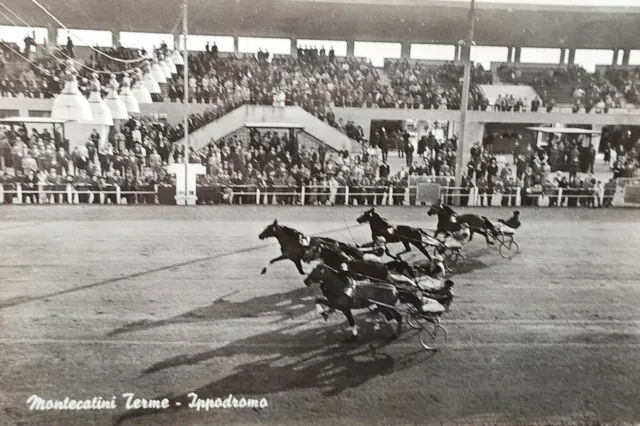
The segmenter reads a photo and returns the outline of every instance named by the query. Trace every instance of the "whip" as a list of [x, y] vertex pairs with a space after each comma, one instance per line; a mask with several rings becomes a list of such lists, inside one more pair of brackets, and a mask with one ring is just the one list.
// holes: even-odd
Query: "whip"
[[343, 213], [343, 220], [345, 223], [347, 230], [348, 230], [351, 237], [355, 245], [358, 246], [354, 237], [352, 233], [344, 215]]

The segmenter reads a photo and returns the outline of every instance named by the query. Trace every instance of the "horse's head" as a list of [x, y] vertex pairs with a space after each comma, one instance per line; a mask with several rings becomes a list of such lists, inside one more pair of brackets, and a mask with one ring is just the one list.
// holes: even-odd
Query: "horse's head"
[[259, 240], [263, 240], [267, 238], [276, 237], [276, 232], [279, 226], [277, 220], [274, 220], [272, 224], [268, 225], [262, 232], [259, 236]]
[[427, 213], [430, 217], [431, 216], [439, 214], [442, 210], [443, 206], [441, 201], [437, 201], [432, 203], [431, 207]]
[[371, 222], [372, 218], [376, 215], [375, 210], [376, 209], [372, 208], [363, 213], [357, 220], [358, 224], [362, 224], [364, 223]]
[[315, 267], [309, 275], [305, 278], [304, 283], [307, 287], [311, 286], [315, 283], [321, 283], [327, 275], [329, 271], [326, 265], [320, 263]]

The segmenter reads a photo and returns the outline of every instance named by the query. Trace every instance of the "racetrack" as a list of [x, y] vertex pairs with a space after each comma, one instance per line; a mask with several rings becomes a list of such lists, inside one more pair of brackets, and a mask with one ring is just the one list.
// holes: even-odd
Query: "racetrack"
[[[468, 247], [468, 264], [454, 277], [456, 298], [444, 321], [449, 331], [449, 344], [434, 355], [421, 350], [415, 332], [408, 328], [398, 341], [387, 342], [388, 328], [376, 332], [360, 317], [360, 343], [343, 343], [348, 332], [344, 318], [335, 314], [326, 324], [316, 313], [311, 299], [319, 290], [306, 288], [291, 261], [272, 265], [264, 277], [259, 274], [266, 261], [280, 254], [274, 241], [262, 242], [256, 237], [273, 219], [309, 234], [316, 233], [351, 242], [344, 215], [357, 242], [370, 241], [368, 227], [355, 224], [361, 208], [284, 207], [50, 206], [1, 206], [0, 211], [0, 401], [0, 425], [122, 425], [328, 424], [365, 425], [459, 423], [640, 423], [640, 209], [522, 209], [523, 226], [517, 236], [522, 253], [507, 261], [477, 237]], [[64, 411], [30, 412], [25, 401], [32, 393], [50, 399], [120, 396], [127, 391], [146, 398], [171, 397], [173, 408], [162, 411], [124, 411], [121, 397], [115, 411]], [[263, 410], [189, 410], [187, 394], [193, 391], [203, 397], [267, 397], [270, 407]], [[434, 228], [436, 219], [427, 217], [425, 208], [379, 208], [380, 213], [394, 223]], [[511, 210], [467, 209], [494, 218], [508, 216]]]

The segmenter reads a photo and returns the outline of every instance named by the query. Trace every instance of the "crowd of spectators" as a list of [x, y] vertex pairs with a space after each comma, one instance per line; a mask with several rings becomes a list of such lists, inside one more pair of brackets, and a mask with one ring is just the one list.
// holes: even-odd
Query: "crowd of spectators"
[[[611, 108], [621, 107], [624, 101], [614, 86], [600, 72], [590, 73], [580, 66], [574, 65], [565, 65], [561, 67], [528, 70], [524, 73], [518, 65], [503, 64], [498, 67], [498, 75], [502, 82], [510, 84], [525, 84], [530, 85], [539, 90], [540, 97], [531, 102], [531, 111], [536, 111], [541, 107], [545, 107], [549, 113], [557, 103], [569, 102], [573, 103], [573, 112], [577, 112], [583, 109], [588, 113], [593, 109], [598, 113], [607, 112]], [[522, 107], [527, 105], [527, 101], [522, 99], [516, 100], [507, 97], [496, 103], [496, 107], [503, 111], [505, 107], [510, 107], [509, 111], [527, 111]], [[563, 87], [568, 87], [569, 93], [562, 93]], [[520, 104], [520, 108], [516, 109], [516, 104]], [[561, 99], [556, 99], [555, 96], [561, 96]]]
[[[384, 103], [386, 107], [410, 108], [415, 109], [459, 109], [461, 104], [461, 94], [463, 71], [463, 67], [452, 63], [447, 63], [440, 65], [425, 64], [418, 61], [412, 63], [407, 60], [385, 61], [385, 71], [391, 82], [393, 93], [388, 95], [389, 101]], [[491, 79], [480, 65], [473, 65], [472, 69], [469, 105], [469, 109], [487, 109], [488, 102], [478, 84], [491, 84]]]
[[640, 67], [631, 70], [621, 69], [617, 69], [614, 67], [608, 67], [605, 73], [605, 77], [624, 94], [627, 100], [632, 103], [636, 104], [640, 103]]

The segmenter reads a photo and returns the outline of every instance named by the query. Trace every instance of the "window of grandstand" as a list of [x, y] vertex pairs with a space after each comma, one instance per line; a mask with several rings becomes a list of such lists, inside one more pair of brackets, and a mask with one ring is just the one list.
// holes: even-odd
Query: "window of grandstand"
[[58, 29], [57, 34], [57, 44], [64, 47], [67, 43], [67, 37], [69, 36], [75, 46], [108, 47], [112, 47], [113, 42], [112, 37], [112, 33], [109, 31], [85, 30], [72, 29], [68, 30], [62, 29]]
[[561, 49], [557, 48], [530, 48], [522, 47], [521, 52], [520, 61], [523, 63], [546, 64], [559, 64], [561, 56]]
[[18, 110], [12, 110], [4, 109], [0, 109], [0, 118], [2, 118], [15, 117], [20, 115], [20, 111]]
[[354, 44], [354, 55], [357, 57], [364, 57], [370, 59], [374, 67], [384, 67], [384, 59], [398, 59], [401, 55], [401, 43], [361, 42], [356, 41]]
[[575, 64], [582, 66], [587, 72], [595, 72], [596, 65], [608, 65], [612, 64], [614, 52], [613, 50], [595, 49], [576, 49], [575, 54]]
[[[630, 50], [629, 63], [629, 65], [640, 65], [640, 50]], [[619, 56], [622, 57], [622, 54]]]
[[[215, 36], [193, 35], [188, 35], [187, 38], [188, 42], [187, 47], [189, 51], [205, 51], [207, 43], [211, 46], [216, 45], [219, 52], [234, 52], [234, 38], [231, 36]], [[178, 46], [180, 50], [184, 50], [184, 36], [180, 34]]]
[[0, 26], [0, 40], [9, 43], [14, 43], [23, 51], [25, 47], [25, 38], [30, 37], [34, 38], [36, 43], [41, 43], [45, 40], [48, 40], [48, 32], [46, 28], [34, 28], [14, 26]]
[[410, 55], [411, 59], [434, 60], [440, 60], [453, 61], [455, 58], [455, 45], [423, 44], [411, 44]]
[[173, 48], [174, 36], [170, 34], [152, 33], [126, 32], [120, 32], [120, 44], [126, 48], [144, 48], [147, 52], [151, 52], [155, 48], [159, 48], [163, 42], [170, 48]]
[[471, 51], [471, 61], [481, 64], [485, 70], [489, 70], [491, 66], [491, 62], [506, 62], [508, 55], [508, 47], [492, 46], [472, 46]]
[[256, 53], [260, 50], [264, 51], [268, 51], [271, 55], [276, 54], [283, 54], [287, 55], [291, 54], [291, 42], [289, 39], [273, 38], [263, 38], [243, 37], [239, 37], [238, 42], [238, 50], [242, 53]]
[[328, 54], [329, 51], [332, 47], [336, 56], [343, 57], [347, 55], [347, 41], [325, 40], [317, 40], [297, 39], [297, 48], [306, 48], [304, 47], [313, 48], [314, 45], [320, 50], [323, 46]]
[[28, 116], [31, 117], [35, 117], [44, 118], [51, 117], [51, 111], [49, 110], [29, 110], [28, 112]]

